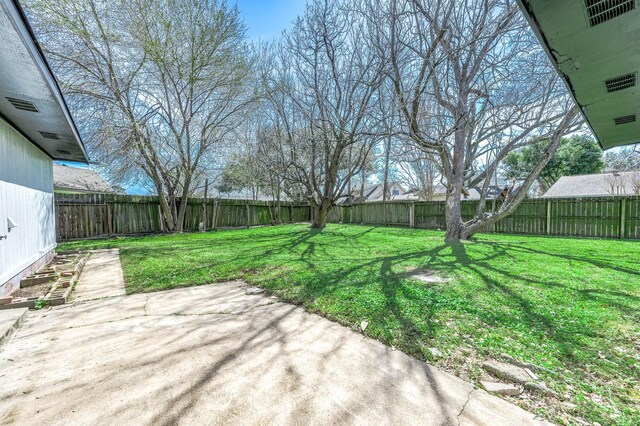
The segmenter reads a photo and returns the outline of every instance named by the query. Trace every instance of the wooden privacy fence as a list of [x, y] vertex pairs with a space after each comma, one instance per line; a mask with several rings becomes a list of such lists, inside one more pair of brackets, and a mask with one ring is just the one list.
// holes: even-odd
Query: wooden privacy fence
[[[569, 236], [640, 239], [640, 196], [625, 197], [576, 198], [568, 199], [530, 199], [523, 201], [511, 215], [491, 226], [483, 232], [519, 234]], [[338, 223], [405, 226], [428, 229], [445, 229], [445, 201], [432, 201], [428, 202], [379, 202], [359, 204], [346, 207], [334, 207], [328, 218], [329, 222]], [[462, 206], [463, 220], [470, 220], [474, 215], [479, 201], [463, 201]], [[487, 201], [486, 212], [498, 207], [500, 202]]]
[[[640, 239], [640, 196], [628, 197], [614, 197], [559, 199], [531, 199], [523, 201], [513, 214], [491, 226], [486, 232], [518, 234], [595, 237], [610, 238]], [[164, 232], [158, 197], [111, 195], [76, 195], [56, 194], [55, 199], [57, 241], [120, 235], [137, 235]], [[342, 223], [399, 226], [405, 226], [428, 229], [445, 229], [445, 205], [443, 201], [429, 202], [379, 202], [358, 204], [346, 207], [334, 207], [327, 218], [330, 223]], [[189, 200], [184, 222], [184, 230], [198, 231], [202, 222], [205, 229], [243, 227], [274, 224], [277, 211], [273, 202], [193, 198]], [[309, 205], [281, 202], [280, 217], [282, 223], [308, 222], [311, 214]], [[478, 201], [463, 201], [462, 206], [463, 219], [468, 220], [474, 216]], [[486, 210], [494, 208], [493, 201], [487, 201]]]
[[[162, 219], [158, 197], [118, 195], [97, 195], [55, 194], [56, 225], [57, 241], [67, 241], [76, 239], [105, 237], [121, 235], [138, 235], [164, 232], [164, 224]], [[276, 216], [276, 205], [272, 202], [216, 199], [189, 198], [184, 220], [184, 230], [197, 231], [202, 223], [207, 230], [215, 229], [267, 225], [274, 224]], [[310, 206], [284, 202], [280, 202], [280, 220], [284, 223], [305, 222], [310, 220]]]

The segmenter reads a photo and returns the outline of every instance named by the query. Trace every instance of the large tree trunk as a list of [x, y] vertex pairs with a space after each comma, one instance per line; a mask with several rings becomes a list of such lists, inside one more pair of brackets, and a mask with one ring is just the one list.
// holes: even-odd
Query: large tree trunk
[[173, 232], [175, 227], [175, 222], [171, 207], [166, 197], [163, 193], [158, 193], [158, 199], [160, 204], [162, 215], [160, 220], [164, 221], [164, 228], [166, 232]]
[[186, 212], [188, 205], [189, 189], [191, 186], [191, 179], [187, 178], [184, 183], [183, 188], [181, 195], [179, 206], [177, 206], [178, 210], [176, 217], [175, 231], [179, 233], [183, 232]]
[[383, 189], [383, 202], [388, 201], [389, 195], [389, 169], [390, 159], [391, 141], [391, 137], [388, 137], [385, 146], [385, 164], [384, 168]]
[[466, 239], [465, 228], [461, 214], [461, 197], [460, 193], [457, 194], [448, 192], [445, 204], [445, 212], [446, 226], [445, 243], [452, 244], [458, 243], [462, 239]]
[[187, 206], [188, 204], [188, 197], [183, 197], [180, 201], [178, 208], [178, 213], [175, 226], [175, 232], [179, 233], [183, 232], [184, 228], [184, 224]]
[[276, 187], [275, 185], [275, 191], [274, 191], [276, 196], [275, 205], [276, 203], [275, 210], [275, 216], [274, 220], [276, 226], [282, 224], [281, 213], [281, 191], [279, 183], [279, 181]]
[[311, 202], [312, 214], [312, 223], [311, 228], [318, 229], [323, 229], [326, 225], [328, 215], [333, 203], [327, 199], [323, 199], [321, 203], [319, 204], [315, 202]]
[[[466, 119], [463, 114], [459, 114], [460, 128], [455, 131], [455, 137], [453, 154], [452, 159], [452, 168], [447, 176], [447, 186], [445, 208], [445, 214], [447, 230], [445, 237], [445, 241], [450, 244], [454, 244], [465, 238], [464, 231], [464, 224], [462, 220], [461, 209], [461, 203], [462, 191], [464, 183], [464, 149], [466, 141], [465, 128]], [[459, 104], [459, 110], [462, 110], [463, 106]], [[443, 157], [443, 162], [448, 160]], [[465, 99], [463, 95], [461, 99]]]
[[579, 108], [575, 107], [568, 112], [552, 135], [550, 143], [542, 154], [538, 162], [530, 172], [528, 176], [519, 188], [517, 195], [508, 197], [497, 211], [492, 213], [479, 215], [467, 222], [463, 222], [461, 216], [461, 193], [463, 181], [460, 176], [454, 176], [453, 192], [449, 186], [447, 192], [446, 210], [447, 228], [445, 239], [447, 243], [454, 244], [469, 238], [480, 231], [513, 213], [518, 206], [525, 198], [531, 186], [559, 148], [562, 137], [570, 127], [579, 113]]

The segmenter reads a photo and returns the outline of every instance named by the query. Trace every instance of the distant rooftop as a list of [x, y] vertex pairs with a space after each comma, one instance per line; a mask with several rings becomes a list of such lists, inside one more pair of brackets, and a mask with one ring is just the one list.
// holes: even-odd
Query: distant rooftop
[[[260, 192], [254, 195], [251, 191], [247, 190], [240, 190], [242, 191], [223, 192], [219, 192], [216, 194], [210, 196], [217, 198], [228, 200], [236, 200], [259, 201], [268, 201], [266, 202], [274, 201], [274, 196]], [[290, 200], [285, 194], [281, 194], [280, 201], [288, 201]]]
[[54, 164], [53, 169], [54, 191], [106, 194], [115, 193], [114, 189], [97, 173], [91, 169], [74, 167], [63, 165]]
[[561, 178], [544, 194], [543, 198], [599, 197], [608, 196], [640, 195], [636, 191], [640, 191], [640, 170], [636, 171], [616, 172], [570, 176], [565, 176]]

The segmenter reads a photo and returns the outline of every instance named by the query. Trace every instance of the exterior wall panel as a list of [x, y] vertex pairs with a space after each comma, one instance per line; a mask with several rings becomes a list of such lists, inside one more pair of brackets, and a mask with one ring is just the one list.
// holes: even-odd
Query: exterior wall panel
[[[29, 269], [31, 265], [48, 256], [55, 247], [55, 224], [53, 188], [52, 160], [9, 125], [0, 118], [0, 236], [8, 236], [0, 242], [0, 296], [10, 293], [19, 281], [17, 277], [24, 271]], [[7, 220], [10, 216], [18, 225], [9, 232]]]

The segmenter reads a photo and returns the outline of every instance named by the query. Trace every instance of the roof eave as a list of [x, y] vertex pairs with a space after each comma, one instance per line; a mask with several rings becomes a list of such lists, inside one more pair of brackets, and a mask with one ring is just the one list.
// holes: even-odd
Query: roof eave
[[603, 151], [605, 149], [602, 144], [599, 138], [593, 129], [585, 112], [584, 107], [578, 101], [570, 80], [562, 71], [559, 67], [556, 59], [551, 52], [550, 46], [537, 21], [535, 14], [529, 4], [529, 0], [516, 0], [531, 28], [543, 47], [546, 54], [554, 67], [560, 76], [566, 88], [575, 104], [580, 108], [580, 111], [589, 129]]
[[[76, 143], [80, 148], [84, 157], [82, 162], [88, 164], [90, 161], [88, 154], [75, 123], [71, 115], [67, 104], [60, 88], [51, 68], [46, 59], [23, 9], [17, 0], [0, 0], [5, 4], [9, 18], [19, 30], [20, 35], [29, 51], [34, 62], [38, 68], [47, 84], [51, 93], [62, 110], [68, 124], [73, 133]], [[54, 160], [64, 160], [64, 158], [58, 158], [54, 155], [47, 154]], [[28, 138], [34, 145], [39, 146], [36, 142]]]

